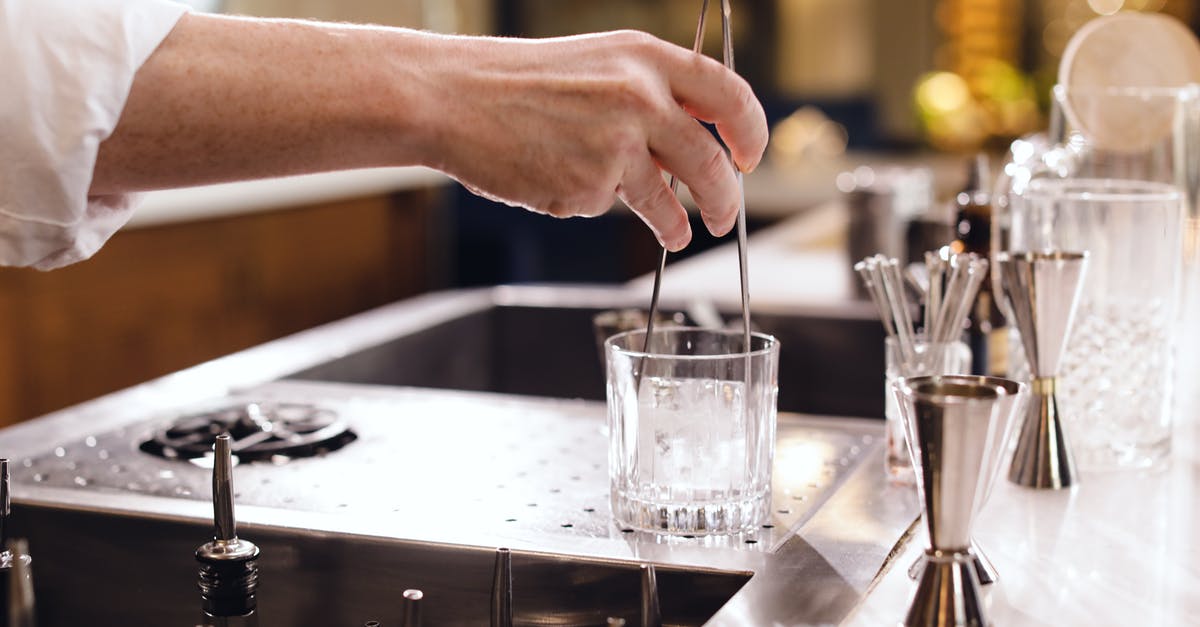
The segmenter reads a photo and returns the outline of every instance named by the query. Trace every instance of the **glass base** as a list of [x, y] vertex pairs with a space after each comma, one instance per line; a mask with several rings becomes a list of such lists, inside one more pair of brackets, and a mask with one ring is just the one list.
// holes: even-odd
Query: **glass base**
[[643, 531], [663, 534], [700, 536], [737, 534], [758, 527], [767, 521], [771, 501], [770, 492], [766, 491], [760, 495], [752, 498], [729, 501], [714, 501], [695, 503], [662, 503], [624, 497], [614, 492], [611, 502], [612, 511], [619, 525]]

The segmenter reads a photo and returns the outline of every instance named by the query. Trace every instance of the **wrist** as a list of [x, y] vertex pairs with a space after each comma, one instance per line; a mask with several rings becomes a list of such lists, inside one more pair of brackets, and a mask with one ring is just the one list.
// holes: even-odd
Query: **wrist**
[[389, 139], [388, 158], [394, 165], [421, 165], [445, 171], [449, 159], [448, 149], [455, 140], [453, 133], [463, 121], [457, 85], [461, 82], [465, 51], [462, 38], [406, 30], [392, 30], [385, 62], [379, 63], [381, 74], [375, 83], [383, 91], [374, 101], [385, 132], [381, 135]]

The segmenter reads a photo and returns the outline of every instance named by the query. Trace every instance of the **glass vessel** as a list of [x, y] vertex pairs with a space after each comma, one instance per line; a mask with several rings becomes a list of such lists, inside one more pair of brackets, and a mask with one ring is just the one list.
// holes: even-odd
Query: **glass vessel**
[[612, 512], [620, 526], [661, 533], [699, 535], [735, 533], [761, 525], [769, 515], [771, 475], [775, 440], [779, 342], [771, 336], [753, 333], [749, 352], [745, 350], [742, 332], [689, 328], [655, 330], [650, 352], [642, 352], [645, 330], [621, 333], [606, 341], [610, 479]]
[[912, 363], [904, 362], [896, 338], [885, 338], [885, 425], [887, 440], [885, 448], [885, 468], [890, 481], [898, 484], [916, 485], [916, 481], [894, 385], [897, 379], [931, 375], [969, 374], [972, 366], [972, 351], [963, 341], [931, 342], [922, 337], [916, 339], [913, 346], [918, 358]]
[[[1059, 398], [1063, 415], [1070, 428], [1077, 464], [1084, 470], [1154, 466], [1169, 455], [1174, 383], [1178, 375], [1176, 347], [1186, 332], [1180, 313], [1195, 280], [1182, 243], [1198, 171], [1196, 138], [1190, 138], [1186, 123], [1197, 107], [1196, 91], [1193, 87], [1072, 90], [1056, 86], [1048, 134], [1015, 141], [997, 189], [997, 206], [993, 214], [992, 253], [1058, 250], [1088, 251], [1092, 256], [1076, 322], [1064, 354]], [[1009, 347], [1008, 376], [1027, 382], [1028, 370], [1014, 326]]]

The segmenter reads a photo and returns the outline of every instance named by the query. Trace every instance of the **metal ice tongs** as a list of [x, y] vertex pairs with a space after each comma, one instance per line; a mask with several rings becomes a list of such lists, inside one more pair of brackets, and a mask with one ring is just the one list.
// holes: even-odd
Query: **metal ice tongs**
[[[748, 287], [746, 218], [743, 173], [735, 167], [736, 177], [741, 195], [737, 224], [737, 236], [744, 343], [744, 352], [749, 353], [751, 349], [751, 340]], [[656, 271], [652, 291], [652, 296], [642, 352], [648, 355], [658, 304], [663, 272], [665, 267], [668, 251], [664, 245]], [[731, 71], [735, 70], [731, 26], [731, 0], [721, 0], [723, 59], [724, 65]], [[703, 0], [692, 51], [698, 54], [702, 52], [708, 1]], [[672, 193], [677, 193], [678, 179], [672, 174], [669, 183]]]

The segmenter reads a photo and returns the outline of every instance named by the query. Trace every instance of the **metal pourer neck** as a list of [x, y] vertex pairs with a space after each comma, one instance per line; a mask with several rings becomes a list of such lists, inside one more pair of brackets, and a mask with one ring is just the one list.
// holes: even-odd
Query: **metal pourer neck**
[[232, 459], [230, 436], [222, 433], [216, 440], [213, 473], [214, 539], [198, 548], [195, 555], [200, 565], [199, 584], [204, 612], [212, 616], [241, 616], [252, 613], [256, 609], [258, 574], [256, 561], [261, 552], [255, 544], [237, 537], [232, 484]]

